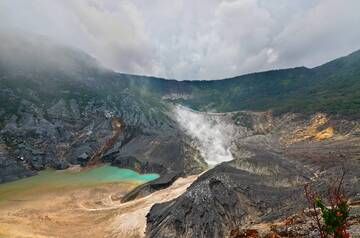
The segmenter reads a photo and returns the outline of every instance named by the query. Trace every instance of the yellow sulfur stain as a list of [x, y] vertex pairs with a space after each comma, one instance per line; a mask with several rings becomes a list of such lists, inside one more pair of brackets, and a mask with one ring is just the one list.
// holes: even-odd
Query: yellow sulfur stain
[[326, 129], [319, 132], [314, 136], [314, 139], [320, 141], [332, 138], [334, 135], [334, 129], [331, 127], [330, 127], [326, 128]]
[[323, 114], [316, 114], [311, 120], [308, 125], [302, 128], [299, 128], [289, 135], [282, 138], [282, 142], [287, 145], [303, 141], [310, 140], [323, 141], [334, 137], [335, 133], [334, 128], [332, 127], [328, 127], [325, 129], [320, 131], [319, 128], [325, 125], [329, 122], [329, 119]]

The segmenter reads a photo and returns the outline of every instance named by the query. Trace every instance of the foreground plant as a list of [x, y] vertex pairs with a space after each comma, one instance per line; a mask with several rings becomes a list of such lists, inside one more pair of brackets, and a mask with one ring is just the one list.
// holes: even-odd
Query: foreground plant
[[351, 236], [347, 231], [348, 226], [349, 210], [348, 198], [345, 195], [343, 188], [343, 179], [345, 175], [344, 171], [342, 175], [332, 186], [329, 187], [327, 197], [327, 203], [324, 202], [324, 200], [309, 184], [305, 185], [305, 194], [309, 205], [309, 209], [319, 231], [321, 238], [333, 237], [336, 238], [348, 238]]

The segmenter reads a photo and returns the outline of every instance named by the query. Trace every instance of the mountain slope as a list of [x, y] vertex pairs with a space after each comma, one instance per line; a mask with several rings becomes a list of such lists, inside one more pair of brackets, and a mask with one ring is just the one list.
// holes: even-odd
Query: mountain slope
[[[2, 154], [16, 159], [6, 162], [2, 159], [9, 171], [25, 171], [38, 170], [46, 167], [65, 168], [71, 163], [84, 164], [106, 141], [112, 134], [111, 117], [120, 117], [127, 126], [124, 134], [115, 145], [116, 149], [109, 151], [109, 155], [103, 159], [107, 161], [115, 161], [117, 157], [135, 155], [143, 160], [143, 164], [151, 153], [141, 150], [141, 146], [123, 146], [137, 138], [139, 144], [146, 144], [155, 138], [172, 142], [161, 144], [165, 146], [175, 146], [178, 156], [186, 150], [184, 135], [172, 117], [171, 103], [180, 103], [195, 109], [217, 111], [221, 112], [242, 110], [259, 111], [271, 110], [276, 114], [287, 112], [298, 112], [308, 114], [323, 112], [354, 117], [359, 116], [360, 88], [360, 51], [338, 59], [313, 69], [301, 68], [278, 70], [245, 75], [229, 79], [214, 81], [180, 81], [115, 73], [102, 67], [90, 56], [80, 51], [58, 45], [38, 36], [25, 37], [15, 34], [2, 34], [0, 50], [0, 123]], [[171, 161], [161, 160], [156, 152], [151, 157], [166, 164]], [[157, 172], [163, 170], [163, 166], [155, 165]], [[135, 166], [133, 162], [121, 165]], [[16, 178], [10, 175], [4, 181]], [[18, 169], [9, 169], [16, 164]], [[29, 173], [19, 172], [22, 176]]]
[[[101, 160], [121, 166], [136, 169], [140, 172], [154, 172], [168, 175], [170, 180], [185, 173], [192, 173], [204, 166], [195, 162], [193, 166], [189, 166], [188, 157], [183, 155], [186, 151], [186, 136], [181, 132], [168, 114], [170, 106], [160, 100], [155, 94], [143, 89], [143, 77], [119, 74], [102, 68], [96, 61], [85, 53], [49, 42], [35, 36], [29, 39], [20, 38], [9, 35], [2, 43], [0, 50], [0, 150], [0, 182], [9, 181], [33, 174], [33, 172], [48, 167], [63, 169], [73, 164], [87, 165], [88, 161], [104, 147], [107, 151], [101, 151], [102, 156]], [[125, 129], [110, 147], [105, 145], [111, 140], [114, 128], [112, 122], [120, 118], [125, 124]]]
[[[221, 163], [204, 174], [179, 198], [153, 207], [148, 216], [147, 236], [152, 237], [222, 237], [234, 228], [254, 222], [263, 222], [286, 216], [303, 208], [305, 202], [300, 198], [303, 184], [312, 180], [322, 190], [329, 177], [334, 177], [343, 166], [350, 169], [344, 183], [351, 196], [358, 194], [359, 149], [360, 55], [359, 51], [312, 69], [302, 67], [257, 73], [216, 81], [180, 81], [115, 73], [102, 67], [90, 56], [83, 52], [52, 43], [43, 38], [2, 35], [0, 47], [0, 183], [34, 175], [37, 171], [48, 168], [64, 169], [72, 165], [87, 166], [93, 157], [100, 155], [97, 161], [143, 172], [154, 172], [162, 175], [159, 179], [135, 190], [122, 200], [125, 201], [168, 186], [178, 177], [203, 172], [207, 167], [200, 145], [221, 146], [230, 143], [218, 153], [228, 158], [230, 153], [234, 160]], [[183, 124], [176, 120], [173, 103], [179, 103], [201, 111], [201, 117], [184, 117]], [[209, 125], [193, 138], [182, 127], [197, 118], [205, 119], [191, 129], [196, 130], [206, 121]], [[203, 133], [208, 134], [201, 145], [198, 140]], [[212, 139], [229, 135], [226, 141]], [[116, 122], [121, 122], [121, 132], [117, 131]], [[205, 111], [215, 111], [228, 113], [209, 113]]]
[[[218, 124], [227, 123], [227, 128], [223, 127], [220, 132], [228, 136], [227, 149], [233, 155], [233, 160], [221, 163], [201, 175], [182, 195], [175, 199], [164, 203], [154, 205], [147, 216], [147, 224], [146, 237], [160, 237], [164, 238], [177, 237], [229, 237], [232, 230], [248, 228], [257, 224], [265, 223], [270, 226], [279, 219], [285, 219], [294, 214], [301, 213], [308, 205], [303, 193], [305, 184], [310, 183], [322, 195], [326, 196], [330, 184], [339, 179], [342, 170], [346, 172], [343, 182], [346, 195], [354, 201], [359, 201], [360, 183], [358, 177], [360, 169], [360, 121], [334, 117], [323, 114], [318, 114], [311, 116], [289, 113], [279, 116], [275, 116], [265, 112], [236, 112], [232, 113], [201, 113], [215, 124], [212, 128], [219, 128]], [[320, 237], [313, 229], [313, 235], [306, 233], [299, 234], [295, 233], [294, 237]], [[233, 133], [226, 133], [229, 127]]]
[[172, 100], [172, 101], [185, 104], [199, 110], [214, 110], [219, 112], [243, 110], [254, 110], [258, 111], [271, 110], [277, 113], [290, 112], [312, 113], [321, 111], [334, 114], [353, 115], [359, 116], [359, 112], [358, 108], [360, 100], [360, 50], [345, 57], [340, 58], [315, 68], [311, 69], [302, 67], [292, 69], [276, 70], [245, 75], [229, 79], [214, 81], [186, 82], [181, 82], [182, 85], [187, 85], [187, 97]]

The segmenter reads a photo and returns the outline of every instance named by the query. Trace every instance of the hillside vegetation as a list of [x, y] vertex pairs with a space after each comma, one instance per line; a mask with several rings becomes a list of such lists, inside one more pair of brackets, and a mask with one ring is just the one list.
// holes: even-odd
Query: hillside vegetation
[[337, 114], [358, 116], [360, 112], [359, 108], [360, 104], [360, 51], [357, 51], [347, 56], [340, 58], [315, 68], [310, 69], [303, 67], [250, 74], [229, 79], [214, 81], [188, 82], [181, 83], [189, 86], [191, 93], [189, 98], [175, 100], [199, 110], [215, 110], [220, 112], [242, 110], [253, 110], [257, 111], [272, 110], [277, 113], [292, 112], [310, 113], [319, 112], [325, 112], [333, 114]]

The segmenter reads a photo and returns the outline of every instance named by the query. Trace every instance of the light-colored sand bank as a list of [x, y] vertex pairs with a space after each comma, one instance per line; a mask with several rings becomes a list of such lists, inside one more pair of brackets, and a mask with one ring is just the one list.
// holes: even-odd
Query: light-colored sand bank
[[145, 229], [146, 221], [145, 216], [153, 204], [170, 200], [182, 194], [186, 189], [196, 178], [196, 175], [191, 177], [178, 179], [170, 188], [156, 192], [146, 197], [137, 200], [122, 204], [113, 197], [125, 194], [137, 186], [139, 184], [130, 182], [110, 183], [80, 187], [75, 186], [71, 187], [64, 187], [53, 190], [42, 189], [34, 193], [24, 193], [24, 196], [17, 195], [15, 199], [7, 199], [6, 202], [0, 202], [0, 237], [8, 238], [25, 237], [29, 238], [40, 237], [75, 237], [79, 238], [84, 237], [142, 237]]

